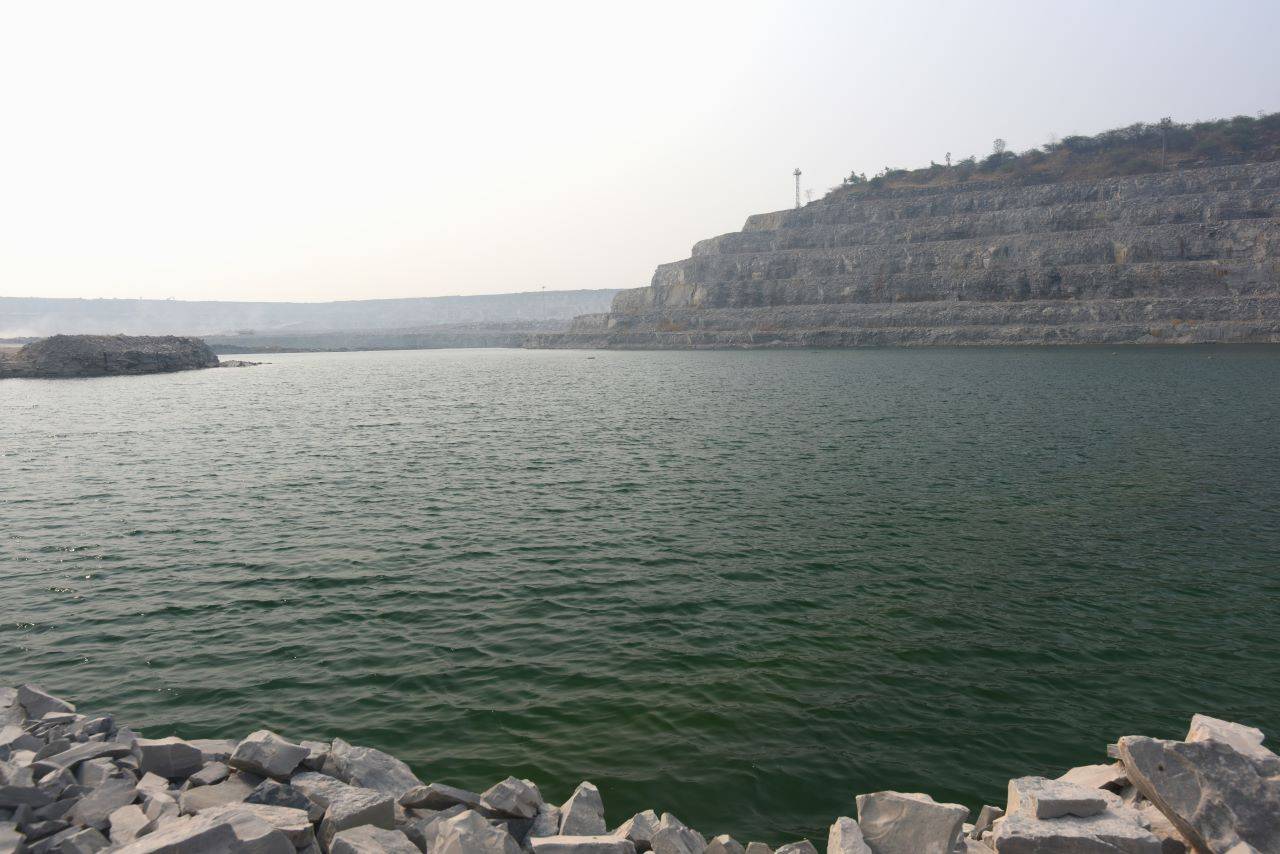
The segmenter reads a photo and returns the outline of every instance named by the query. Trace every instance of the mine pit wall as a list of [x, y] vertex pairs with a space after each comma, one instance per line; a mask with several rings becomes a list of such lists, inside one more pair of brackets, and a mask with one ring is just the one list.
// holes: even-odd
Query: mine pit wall
[[751, 216], [742, 231], [698, 242], [689, 259], [659, 266], [649, 287], [618, 292], [609, 314], [580, 317], [565, 336], [533, 336], [529, 346], [857, 346], [865, 344], [992, 343], [1140, 343], [1218, 341], [1276, 341], [1275, 299], [1280, 297], [1280, 162], [1225, 166], [1127, 178], [1024, 187], [972, 183], [956, 187], [900, 188], [871, 196], [845, 191], [799, 209]]

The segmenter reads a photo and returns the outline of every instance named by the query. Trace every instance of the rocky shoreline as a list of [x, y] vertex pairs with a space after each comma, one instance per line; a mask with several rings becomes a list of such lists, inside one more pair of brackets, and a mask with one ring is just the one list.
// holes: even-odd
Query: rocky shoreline
[[0, 350], [0, 378], [53, 379], [160, 373], [219, 367], [219, 358], [205, 342], [198, 338], [174, 336], [142, 336], [57, 335], [35, 341], [15, 350]]
[[[533, 781], [508, 777], [480, 793], [420, 780], [405, 763], [382, 751], [342, 742], [291, 741], [265, 729], [235, 740], [148, 738], [106, 715], [79, 714], [73, 704], [32, 685], [0, 689], [0, 854], [91, 854], [100, 850], [133, 854], [216, 852], [370, 854], [644, 854], [818, 854], [814, 842], [799, 839], [774, 850], [757, 841], [744, 845], [725, 833], [709, 839], [668, 813], [645, 810], [610, 831], [600, 790], [584, 781], [563, 805], [547, 804]], [[984, 806], [975, 817], [962, 805], [936, 802], [926, 794], [883, 791], [849, 796], [854, 816], [836, 817], [823, 844], [828, 854], [1175, 854], [1280, 854], [1280, 758], [1265, 747], [1261, 730], [1197, 714], [1182, 742], [1127, 735], [1105, 749], [1110, 762], [1072, 769], [1056, 779], [1032, 776], [1010, 780], [1006, 806]]]

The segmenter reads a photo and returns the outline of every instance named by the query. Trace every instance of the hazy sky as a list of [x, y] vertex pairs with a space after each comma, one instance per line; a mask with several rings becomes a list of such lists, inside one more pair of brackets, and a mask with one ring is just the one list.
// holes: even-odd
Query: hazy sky
[[1274, 2], [851, 2], [435, 3], [425, 2], [9, 2], [0, 9], [0, 295], [317, 300], [645, 285], [657, 263], [685, 257], [695, 240], [740, 228], [747, 215], [790, 205], [793, 168], [804, 169], [804, 186], [819, 195], [849, 173], [987, 153], [998, 135], [1017, 151], [1044, 143], [1051, 134], [1088, 133], [1166, 115], [1183, 120], [1280, 110], [1280, 3]]

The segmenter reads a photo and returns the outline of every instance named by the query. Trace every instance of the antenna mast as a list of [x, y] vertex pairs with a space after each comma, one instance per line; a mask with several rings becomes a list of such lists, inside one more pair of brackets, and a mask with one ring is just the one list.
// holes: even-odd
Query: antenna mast
[[793, 174], [795, 178], [795, 206], [798, 210], [801, 206], [801, 194], [800, 185], [801, 171], [798, 167], [794, 170]]

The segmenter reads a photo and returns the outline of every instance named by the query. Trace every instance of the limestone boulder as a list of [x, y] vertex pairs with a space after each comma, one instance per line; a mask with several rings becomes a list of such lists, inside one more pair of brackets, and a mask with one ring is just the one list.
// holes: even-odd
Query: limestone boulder
[[134, 743], [133, 751], [138, 760], [138, 768], [144, 772], [150, 772], [167, 779], [186, 778], [202, 770], [204, 766], [204, 760], [200, 749], [180, 739], [171, 736], [163, 739], [153, 739], [139, 738]]
[[635, 845], [637, 852], [644, 852], [652, 849], [652, 840], [660, 825], [660, 820], [654, 810], [650, 809], [636, 814], [614, 830], [613, 835], [629, 839]]
[[1100, 789], [1087, 787], [1073, 783], [1039, 777], [1023, 777], [1009, 781], [1006, 815], [1026, 813], [1037, 819], [1050, 819], [1064, 816], [1087, 817], [1099, 814], [1111, 805], [1120, 806], [1120, 800], [1118, 796]]
[[[410, 791], [423, 786], [422, 781], [418, 779], [404, 762], [384, 752], [373, 748], [352, 746], [341, 739], [335, 739], [331, 747], [331, 757], [336, 767], [338, 778], [351, 785], [383, 792], [398, 798]], [[309, 752], [301, 758], [309, 756]]]
[[701, 854], [707, 846], [707, 841], [701, 834], [685, 825], [671, 813], [664, 813], [660, 820], [658, 829], [653, 835], [651, 841], [652, 849], [655, 854]]
[[438, 823], [434, 844], [429, 850], [429, 854], [520, 854], [521, 850], [515, 839], [502, 828], [493, 826], [474, 810], [467, 810], [459, 814]]
[[1129, 776], [1142, 795], [1159, 809], [1194, 848], [1216, 854], [1246, 845], [1266, 854], [1280, 850], [1280, 775], [1270, 774], [1271, 762], [1265, 757], [1255, 760], [1224, 741], [1211, 738], [1190, 742], [1178, 742], [1128, 735], [1118, 742], [1119, 754]]
[[376, 790], [344, 785], [342, 789], [333, 790], [326, 793], [327, 803], [324, 816], [320, 824], [319, 843], [327, 850], [338, 832], [366, 824], [389, 830], [395, 828], [395, 800], [391, 795]]
[[239, 803], [212, 807], [198, 815], [211, 818], [230, 820], [235, 816], [241, 814], [250, 815], [277, 829], [286, 836], [295, 848], [304, 848], [316, 842], [313, 825], [306, 811], [293, 808], [261, 804]]
[[532, 818], [537, 815], [539, 806], [544, 802], [537, 788], [527, 781], [517, 779], [513, 777], [509, 777], [485, 791], [480, 798], [482, 807], [499, 815], [521, 818]]
[[956, 845], [964, 822], [969, 814], [969, 809], [957, 804], [938, 803], [926, 794], [884, 791], [856, 796], [858, 821], [865, 843], [874, 854], [949, 854]]
[[190, 816], [174, 819], [134, 842], [116, 849], [116, 854], [212, 854], [216, 852], [243, 852], [247, 854], [294, 854], [295, 849], [284, 834], [252, 816], [237, 814], [230, 818], [207, 816]]
[[992, 840], [997, 854], [1161, 854], [1160, 841], [1144, 827], [1136, 811], [1122, 807], [1112, 807], [1086, 818], [1067, 816], [1050, 819], [1037, 819], [1030, 810], [1008, 814], [997, 822]]
[[307, 750], [299, 745], [288, 741], [268, 730], [260, 730], [253, 733], [239, 744], [227, 764], [234, 768], [279, 780], [286, 780], [308, 754]]
[[1112, 763], [1076, 767], [1071, 769], [1060, 776], [1057, 780], [1083, 786], [1087, 788], [1104, 789], [1117, 793], [1130, 784], [1121, 763]]
[[228, 763], [240, 743], [234, 740], [214, 739], [189, 739], [188, 743], [200, 750], [204, 763], [215, 762]]
[[568, 800], [560, 807], [561, 815], [559, 835], [571, 837], [587, 837], [600, 836], [606, 834], [606, 827], [602, 797], [598, 789], [594, 784], [584, 781], [577, 788]]
[[[93, 854], [107, 848], [112, 843], [97, 830], [92, 828], [71, 828], [65, 834], [61, 834], [55, 850], [60, 854]], [[0, 851], [6, 850], [2, 839], [0, 839]]]
[[746, 854], [774, 854], [773, 850], [766, 844], [757, 841], [751, 841], [746, 847]]
[[103, 831], [109, 828], [111, 814], [120, 808], [134, 803], [138, 796], [137, 788], [132, 779], [114, 778], [108, 780], [78, 801], [70, 816], [74, 823]]
[[291, 785], [268, 779], [259, 784], [243, 801], [249, 804], [257, 804], [295, 809], [305, 811], [312, 822], [320, 821], [324, 813], [324, 807], [309, 798], [299, 789]]
[[525, 838], [538, 838], [558, 835], [561, 821], [560, 807], [544, 803], [539, 806], [538, 811], [533, 819], [527, 834]]
[[866, 844], [860, 827], [856, 821], [848, 817], [839, 817], [830, 827], [827, 843], [827, 854], [872, 854], [870, 847]]
[[982, 839], [983, 834], [989, 832], [992, 828], [993, 822], [1005, 814], [1002, 808], [985, 804], [981, 809], [968, 836], [973, 839], [978, 840]]
[[1260, 765], [1263, 773], [1270, 775], [1280, 773], [1280, 757], [1262, 745], [1265, 737], [1260, 729], [1196, 713], [1192, 719], [1186, 741], [1191, 742], [1214, 740], [1226, 744]]
[[561, 835], [530, 839], [530, 846], [533, 854], [637, 854], [634, 844], [627, 838], [611, 835]]
[[788, 843], [781, 846], [776, 850], [775, 854], [818, 854], [817, 849], [809, 840], [805, 839], [797, 842]]
[[17, 690], [17, 701], [24, 709], [29, 720], [40, 720], [47, 714], [51, 712], [74, 714], [76, 707], [69, 702], [54, 696], [33, 685], [22, 685]]
[[216, 806], [244, 802], [261, 781], [259, 777], [241, 774], [236, 774], [221, 783], [187, 789], [178, 796], [179, 811], [186, 816]]
[[434, 850], [437, 836], [444, 822], [467, 811], [467, 807], [459, 804], [440, 811], [413, 810], [411, 815], [400, 828], [420, 851], [427, 852]]
[[133, 841], [143, 834], [144, 830], [149, 830], [152, 823], [138, 804], [129, 804], [118, 809], [111, 813], [108, 819], [110, 842], [115, 845], [123, 845]]
[[1168, 818], [1162, 813], [1149, 801], [1143, 800], [1137, 809], [1145, 825], [1160, 840], [1162, 854], [1188, 854], [1191, 850], [1185, 839]]
[[425, 786], [414, 787], [400, 796], [399, 803], [406, 808], [441, 810], [460, 804], [470, 809], [479, 809], [482, 795], [470, 791], [439, 783], [432, 783]]
[[745, 854], [745, 850], [743, 846], [729, 834], [721, 834], [712, 839], [705, 850], [705, 854]]
[[334, 837], [330, 850], [330, 854], [419, 854], [419, 849], [399, 830], [388, 830], [366, 825], [341, 831]]

